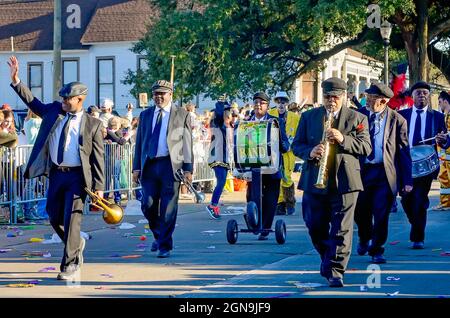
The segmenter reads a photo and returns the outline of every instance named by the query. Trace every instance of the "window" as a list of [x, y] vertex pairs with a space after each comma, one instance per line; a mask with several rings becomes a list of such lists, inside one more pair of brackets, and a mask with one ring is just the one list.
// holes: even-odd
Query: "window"
[[103, 99], [108, 98], [115, 102], [115, 84], [114, 80], [115, 76], [114, 57], [103, 57], [101, 58], [97, 58], [97, 65], [96, 69], [97, 73], [97, 105], [99, 105]]
[[28, 83], [29, 87], [34, 96], [40, 100], [43, 100], [43, 63], [39, 62], [31, 62], [27, 64]]
[[148, 64], [146, 59], [144, 58], [146, 57], [138, 56], [138, 61], [137, 66], [138, 70], [146, 71], [148, 68]]
[[62, 64], [63, 62], [62, 69], [62, 75], [63, 85], [64, 85], [71, 82], [79, 81], [79, 59], [75, 58], [70, 58], [66, 59], [63, 59]]

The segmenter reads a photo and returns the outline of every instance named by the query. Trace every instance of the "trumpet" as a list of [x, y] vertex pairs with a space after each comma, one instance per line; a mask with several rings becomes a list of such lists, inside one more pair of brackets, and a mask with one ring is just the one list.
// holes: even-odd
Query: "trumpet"
[[104, 221], [108, 224], [118, 224], [123, 220], [124, 212], [122, 207], [116, 204], [113, 204], [102, 198], [95, 193], [91, 191], [86, 187], [85, 190], [92, 200], [92, 205], [98, 208], [103, 211], [103, 217]]
[[205, 198], [205, 194], [201, 192], [196, 191], [191, 182], [185, 177], [184, 172], [182, 169], [178, 169], [176, 172], [176, 176], [178, 180], [178, 181], [182, 182], [186, 185], [188, 189], [195, 197], [195, 201], [196, 203], [200, 203], [204, 202]]

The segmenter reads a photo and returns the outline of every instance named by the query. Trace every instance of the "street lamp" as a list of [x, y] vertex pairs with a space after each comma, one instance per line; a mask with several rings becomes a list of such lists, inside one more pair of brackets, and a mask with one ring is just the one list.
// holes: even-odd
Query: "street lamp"
[[383, 40], [384, 47], [385, 59], [384, 65], [385, 85], [389, 85], [388, 82], [389, 78], [388, 71], [388, 53], [389, 41], [392, 29], [392, 28], [391, 24], [387, 21], [386, 20], [381, 24], [380, 29], [380, 33]]

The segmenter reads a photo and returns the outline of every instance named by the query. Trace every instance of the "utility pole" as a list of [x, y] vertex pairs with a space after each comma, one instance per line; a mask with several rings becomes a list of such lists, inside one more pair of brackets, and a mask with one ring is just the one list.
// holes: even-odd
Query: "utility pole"
[[58, 93], [61, 86], [61, 42], [61, 0], [54, 0], [54, 27], [53, 32], [54, 30], [53, 43], [53, 100], [57, 100], [60, 98]]

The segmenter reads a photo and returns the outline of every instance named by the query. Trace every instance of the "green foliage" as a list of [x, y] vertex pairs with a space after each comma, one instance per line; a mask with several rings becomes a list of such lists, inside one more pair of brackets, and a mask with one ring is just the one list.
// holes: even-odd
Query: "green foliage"
[[[150, 67], [146, 72], [130, 72], [124, 82], [134, 85], [133, 94], [149, 90], [153, 82], [159, 79], [170, 79], [171, 55], [175, 55], [175, 96], [186, 100], [201, 92], [214, 99], [225, 93], [232, 97], [244, 98], [257, 90], [272, 92], [281, 88], [290, 89], [298, 76], [308, 71], [322, 67], [328, 52], [332, 55], [337, 52], [332, 51], [336, 46], [351, 40], [356, 44], [365, 43], [360, 49], [368, 55], [383, 61], [383, 50], [378, 29], [368, 30], [366, 26], [367, 6], [371, 1], [363, 0], [203, 0], [181, 1], [151, 0], [161, 8], [161, 20], [150, 28], [144, 38], [135, 45], [134, 52], [145, 56]], [[378, 0], [383, 17], [401, 16], [404, 21], [415, 21], [416, 16], [414, 0]], [[400, 29], [396, 28], [392, 37], [393, 49], [389, 52], [393, 64], [406, 60]], [[446, 9], [443, 1], [433, 1], [434, 5], [430, 10], [431, 15], [436, 22]]]

